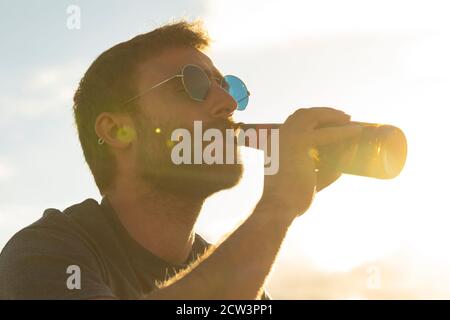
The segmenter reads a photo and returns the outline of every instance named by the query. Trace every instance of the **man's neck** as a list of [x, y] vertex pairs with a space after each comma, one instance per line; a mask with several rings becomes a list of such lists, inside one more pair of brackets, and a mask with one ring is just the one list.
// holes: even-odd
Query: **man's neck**
[[184, 263], [188, 258], [192, 248], [195, 238], [195, 234], [194, 227], [202, 206], [204, 200], [182, 198], [181, 196], [150, 189], [146, 186], [144, 193], [142, 188], [138, 188], [130, 185], [116, 184], [121, 186], [111, 191], [106, 193], [106, 195], [121, 222], [132, 238], [150, 252], [167, 262], [177, 264]]

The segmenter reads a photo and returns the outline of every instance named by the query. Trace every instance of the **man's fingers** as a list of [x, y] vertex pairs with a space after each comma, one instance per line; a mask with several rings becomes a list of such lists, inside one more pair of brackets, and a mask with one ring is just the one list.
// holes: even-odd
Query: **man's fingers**
[[350, 116], [346, 114], [342, 111], [327, 107], [316, 107], [318, 108], [300, 109], [295, 112], [286, 120], [285, 125], [291, 125], [301, 130], [311, 130], [326, 126], [334, 126], [346, 124], [350, 121]]
[[356, 138], [360, 135], [362, 130], [362, 126], [358, 125], [350, 125], [346, 126], [334, 127], [329, 127], [315, 130], [311, 131], [308, 135], [312, 141], [314, 146], [320, 146], [335, 143], [352, 138]]
[[317, 179], [317, 183], [316, 187], [317, 191], [319, 191], [323, 189], [335, 181], [341, 176], [341, 172], [337, 171], [334, 167], [328, 166], [321, 163], [319, 163], [318, 170]]

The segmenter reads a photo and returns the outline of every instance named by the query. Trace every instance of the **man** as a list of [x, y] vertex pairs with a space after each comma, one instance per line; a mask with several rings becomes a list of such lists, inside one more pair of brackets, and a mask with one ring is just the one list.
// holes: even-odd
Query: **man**
[[[171, 134], [177, 127], [192, 131], [194, 121], [202, 121], [204, 129], [215, 128], [223, 131], [233, 127], [232, 116], [239, 103], [224, 84], [223, 77], [203, 51], [210, 41], [198, 25], [179, 21], [117, 45], [100, 55], [87, 70], [74, 97], [74, 112], [82, 149], [103, 199], [100, 204], [91, 198], [64, 210], [47, 209], [42, 218], [19, 232], [7, 243], [0, 256], [0, 298], [7, 299], [248, 299], [266, 298], [263, 287], [287, 231], [293, 220], [308, 209], [316, 192], [336, 180], [340, 175], [331, 168], [319, 167], [310, 154], [314, 148], [358, 136], [360, 128], [348, 125], [351, 117], [331, 108], [298, 109], [280, 128], [279, 169], [278, 174], [265, 176], [263, 195], [250, 216], [218, 246], [209, 246], [193, 229], [204, 200], [213, 193], [237, 185], [243, 169], [240, 164], [174, 164], [171, 158]], [[189, 64], [207, 74], [210, 81], [202, 99], [194, 96], [201, 86], [187, 88], [189, 79], [181, 75]]]

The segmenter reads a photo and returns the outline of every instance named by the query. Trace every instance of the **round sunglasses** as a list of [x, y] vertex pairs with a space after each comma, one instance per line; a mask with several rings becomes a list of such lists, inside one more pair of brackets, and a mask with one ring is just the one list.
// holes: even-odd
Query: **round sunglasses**
[[[200, 66], [193, 64], [187, 64], [182, 69], [180, 74], [177, 74], [151, 87], [138, 95], [133, 97], [125, 102], [125, 104], [135, 100], [143, 95], [175, 78], [181, 78], [184, 89], [191, 99], [198, 101], [204, 101], [208, 93], [211, 86], [211, 81], [207, 74]], [[237, 104], [237, 110], [244, 111], [248, 104], [250, 93], [242, 80], [233, 75], [225, 75], [222, 79], [214, 78], [220, 81], [220, 86], [233, 97]]]

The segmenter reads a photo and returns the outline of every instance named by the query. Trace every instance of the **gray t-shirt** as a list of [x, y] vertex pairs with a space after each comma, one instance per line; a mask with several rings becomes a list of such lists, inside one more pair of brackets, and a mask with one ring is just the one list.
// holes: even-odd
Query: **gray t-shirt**
[[[189, 258], [185, 264], [175, 265], [165, 262], [138, 244], [128, 233], [119, 220], [106, 197], [99, 203], [91, 198], [61, 211], [54, 209], [46, 209], [42, 218], [15, 234], [0, 253], [0, 299], [85, 299], [105, 297], [113, 297], [121, 299], [138, 299], [156, 288], [156, 283], [166, 280], [182, 269], [186, 267], [207, 249], [209, 244], [197, 234]], [[264, 295], [265, 300], [269, 297]]]

